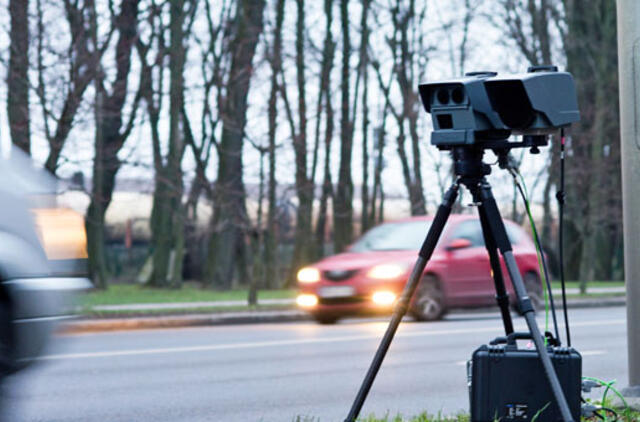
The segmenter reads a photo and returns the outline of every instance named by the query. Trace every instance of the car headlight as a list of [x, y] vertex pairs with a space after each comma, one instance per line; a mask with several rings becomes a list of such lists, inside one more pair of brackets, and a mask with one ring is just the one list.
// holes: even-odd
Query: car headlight
[[313, 307], [318, 304], [318, 299], [316, 295], [310, 294], [301, 294], [297, 296], [296, 301], [297, 305], [301, 307], [310, 308], [308, 307]]
[[320, 273], [317, 269], [309, 267], [305, 267], [300, 269], [297, 274], [297, 278], [298, 282], [303, 283], [314, 283], [320, 281]]
[[392, 292], [388, 291], [376, 291], [372, 297], [372, 301], [376, 304], [382, 306], [390, 306], [395, 302], [396, 298], [396, 294]]
[[394, 279], [398, 278], [402, 276], [406, 273], [407, 268], [405, 265], [395, 264], [381, 264], [375, 266], [368, 271], [367, 276], [374, 279]]

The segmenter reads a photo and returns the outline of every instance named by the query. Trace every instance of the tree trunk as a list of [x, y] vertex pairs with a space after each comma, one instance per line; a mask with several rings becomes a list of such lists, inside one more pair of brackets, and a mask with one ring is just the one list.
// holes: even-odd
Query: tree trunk
[[296, 218], [296, 225], [294, 241], [294, 250], [290, 273], [288, 279], [288, 285], [295, 285], [295, 276], [300, 267], [311, 261], [312, 257], [311, 227], [312, 209], [314, 194], [314, 187], [307, 173], [307, 137], [306, 92], [305, 66], [304, 62], [305, 40], [304, 36], [305, 22], [304, 0], [296, 0], [298, 13], [296, 27], [296, 62], [298, 97], [299, 130], [297, 134], [293, 133], [295, 158], [295, 180], [298, 203]]
[[350, 71], [349, 61], [351, 49], [350, 42], [348, 0], [341, 0], [340, 4], [342, 37], [343, 35], [341, 94], [340, 161], [337, 187], [333, 205], [334, 232], [333, 232], [335, 252], [341, 252], [351, 243], [353, 235], [353, 212], [352, 208], [353, 192], [353, 184], [351, 172], [351, 160], [353, 145], [352, 132], [350, 116], [350, 105], [349, 97], [350, 85], [349, 81]]
[[[325, 38], [323, 48], [322, 66], [321, 75], [321, 90], [324, 95], [325, 125], [324, 142], [324, 155], [323, 178], [320, 202], [316, 223], [315, 244], [315, 257], [319, 259], [325, 254], [324, 248], [326, 235], [326, 230], [328, 206], [328, 201], [333, 196], [333, 191], [330, 165], [331, 151], [334, 123], [334, 114], [332, 102], [331, 87], [331, 71], [333, 64], [335, 48], [335, 44], [332, 37], [331, 26], [333, 18], [333, 4], [332, 0], [324, 0], [325, 23]], [[318, 118], [320, 118], [320, 109], [318, 113]]]
[[[371, 208], [369, 220], [371, 225], [375, 224], [382, 221], [381, 212], [376, 215], [377, 210], [376, 207], [376, 202], [383, 203], [382, 179], [381, 177], [383, 166], [383, 155], [385, 144], [386, 113], [383, 113], [382, 124], [375, 132], [375, 141], [376, 145], [374, 149], [377, 154], [375, 159], [374, 174], [374, 181], [372, 191]], [[382, 205], [379, 206], [382, 210]]]
[[401, 155], [405, 177], [405, 181], [410, 192], [411, 210], [411, 215], [426, 215], [426, 202], [424, 197], [421, 167], [420, 138], [417, 127], [419, 101], [416, 91], [411, 70], [416, 52], [411, 51], [409, 43], [409, 35], [410, 25], [415, 19], [415, 4], [412, 0], [409, 5], [409, 10], [405, 11], [403, 15], [395, 18], [397, 29], [400, 33], [400, 62], [396, 73], [402, 97], [402, 120], [397, 123], [403, 126], [406, 119], [411, 141], [412, 163], [412, 174], [410, 174], [404, 147], [405, 138], [403, 129], [401, 129], [402, 136], [398, 138], [398, 150]]
[[277, 276], [278, 257], [277, 250], [277, 234], [276, 215], [277, 211], [276, 151], [277, 105], [277, 97], [279, 90], [278, 80], [281, 70], [282, 29], [284, 16], [284, 0], [277, 0], [275, 24], [273, 34], [273, 43], [270, 60], [271, 68], [271, 88], [268, 103], [268, 147], [269, 167], [267, 200], [268, 198], [267, 227], [264, 236], [264, 275], [267, 289], [278, 287]]
[[11, 25], [10, 34], [10, 52], [7, 82], [7, 115], [9, 123], [12, 143], [30, 155], [30, 128], [29, 105], [29, 80], [28, 76], [29, 64], [29, 25], [28, 18], [29, 0], [10, 0], [9, 7]]
[[253, 230], [250, 242], [251, 246], [252, 258], [253, 258], [251, 263], [252, 273], [249, 285], [247, 301], [249, 305], [256, 305], [258, 300], [258, 289], [264, 286], [264, 265], [260, 251], [261, 246], [263, 243], [263, 229], [262, 224], [265, 176], [264, 173], [264, 157], [268, 149], [260, 149], [259, 185], [258, 206], [256, 224], [256, 229]]
[[364, 233], [370, 227], [369, 214], [369, 190], [368, 186], [369, 182], [369, 143], [368, 139], [369, 125], [368, 70], [369, 63], [368, 52], [369, 42], [368, 13], [370, 5], [370, 0], [364, 0], [362, 5], [361, 28], [362, 32], [360, 50], [360, 72], [363, 78], [362, 109], [362, 175], [361, 198], [361, 222], [360, 233]]
[[185, 40], [185, 0], [177, 0], [170, 3], [170, 37], [169, 60], [170, 89], [169, 106], [169, 143], [168, 154], [165, 165], [156, 177], [151, 223], [152, 227], [153, 269], [150, 285], [157, 287], [171, 286], [175, 288], [180, 287], [182, 280], [182, 268], [184, 252], [184, 224], [185, 214], [182, 202], [183, 186], [181, 164], [185, 148], [185, 124], [182, 113], [184, 105], [184, 70], [186, 53]]
[[242, 175], [243, 167], [242, 163], [243, 135], [246, 122], [247, 100], [252, 70], [252, 63], [259, 36], [263, 28], [263, 13], [266, 2], [243, 0], [238, 2], [238, 16], [236, 20], [235, 36], [231, 48], [231, 64], [229, 78], [227, 99], [224, 107], [222, 136], [219, 146], [219, 165], [214, 197], [214, 214], [212, 222], [212, 234], [209, 244], [207, 273], [209, 283], [218, 287], [227, 288], [231, 287], [234, 276], [234, 265], [239, 252], [244, 249], [244, 234], [248, 225], [248, 220], [245, 203], [245, 193]]

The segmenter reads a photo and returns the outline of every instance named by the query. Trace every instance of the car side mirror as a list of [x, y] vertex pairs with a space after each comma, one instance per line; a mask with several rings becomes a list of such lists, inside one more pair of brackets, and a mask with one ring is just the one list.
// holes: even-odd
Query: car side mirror
[[450, 251], [467, 248], [471, 246], [472, 246], [471, 240], [462, 238], [457, 238], [450, 242], [446, 249]]

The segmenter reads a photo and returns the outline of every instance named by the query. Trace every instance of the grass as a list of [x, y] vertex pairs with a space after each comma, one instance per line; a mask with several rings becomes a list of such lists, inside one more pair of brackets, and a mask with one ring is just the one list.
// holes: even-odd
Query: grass
[[[459, 414], [454, 416], [430, 415], [425, 411], [421, 414], [413, 417], [406, 418], [401, 415], [391, 416], [377, 417], [373, 415], [358, 419], [358, 422], [469, 422], [470, 418], [468, 414]], [[636, 422], [640, 420], [640, 412], [629, 410], [623, 410], [619, 409], [618, 412], [619, 417], [618, 422]], [[302, 417], [298, 416], [291, 421], [296, 422], [321, 422], [321, 418], [307, 417]], [[593, 417], [595, 418], [581, 418], [581, 422], [594, 421], [594, 420], [601, 421], [601, 419]], [[607, 420], [611, 422], [615, 419], [610, 417]]]
[[[595, 287], [624, 287], [624, 281], [593, 281], [587, 283], [587, 289]], [[566, 281], [566, 288], [579, 288], [581, 282], [577, 281]], [[561, 285], [559, 281], [552, 281], [552, 288], [556, 289], [560, 289]]]
[[147, 309], [138, 311], [130, 310], [96, 310], [89, 307], [81, 307], [78, 312], [81, 315], [89, 317], [114, 317], [159, 316], [179, 315], [205, 313], [209, 314], [226, 312], [247, 311], [282, 310], [291, 309], [291, 306], [283, 305], [274, 305], [269, 304], [252, 306], [247, 305], [235, 306], [198, 307], [167, 309]]
[[[590, 293], [588, 290], [586, 294], [567, 294], [567, 298], [592, 298], [613, 297], [622, 297], [626, 296], [626, 292], [603, 293]], [[561, 298], [561, 296], [559, 295], [554, 295], [554, 299], [557, 298]]]
[[[371, 415], [357, 419], [358, 422], [469, 422], [470, 420], [469, 415], [465, 414], [461, 414], [454, 416], [430, 415], [424, 411], [422, 414], [406, 419], [401, 415], [391, 416], [387, 415], [381, 418]], [[321, 422], [321, 418], [305, 416], [298, 416], [292, 419], [292, 422]]]
[[[87, 293], [78, 298], [78, 302], [80, 313], [87, 316], [125, 316], [150, 315], [174, 315], [187, 313], [262, 310], [287, 309], [291, 306], [275, 305], [262, 305], [251, 307], [247, 305], [169, 309], [152, 309], [141, 311], [97, 311], [92, 308], [101, 305], [124, 305], [131, 304], [208, 302], [227, 301], [246, 301], [248, 293], [246, 289], [219, 291], [201, 288], [198, 284], [186, 283], [181, 289], [164, 289], [150, 288], [135, 284], [113, 284], [106, 290], [94, 290]], [[287, 289], [283, 290], [259, 290], [258, 299], [287, 299], [294, 298], [296, 294], [296, 289]], [[573, 298], [621, 296], [625, 293], [589, 293], [585, 295], [569, 294], [568, 297]], [[588, 283], [588, 287], [619, 287], [624, 286], [624, 282], [613, 282], [597, 281]], [[578, 288], [579, 282], [571, 281], [566, 283], [568, 288]], [[553, 288], [560, 288], [559, 282], [553, 282]]]
[[[374, 415], [358, 419], [358, 422], [469, 422], [471, 417], [467, 414], [459, 414], [454, 416], [430, 415], [426, 412], [421, 413], [423, 414], [407, 418], [404, 418], [402, 415], [378, 417]], [[629, 410], [618, 409], [619, 422], [636, 422], [640, 420], [640, 412]], [[302, 418], [298, 417], [293, 419], [294, 422], [320, 422], [320, 419], [312, 418]], [[601, 419], [595, 417], [593, 418], [581, 418], [581, 421], [585, 422], [590, 421], [601, 421]], [[605, 420], [611, 422], [616, 419], [610, 417]]]
[[378, 418], [373, 415], [363, 418], [358, 419], [359, 422], [470, 422], [470, 417], [466, 414], [460, 414], [453, 416], [444, 416], [440, 414], [436, 415], [430, 415], [426, 412], [424, 412], [419, 415], [411, 417], [407, 419], [403, 418], [401, 415], [391, 416], [386, 416], [382, 418]]
[[[79, 306], [88, 308], [98, 305], [108, 305], [156, 303], [191, 302], [199, 302], [241, 300], [247, 300], [247, 290], [218, 291], [200, 288], [192, 285], [186, 285], [179, 289], [161, 289], [144, 287], [139, 285], [120, 284], [111, 286], [106, 290], [96, 290], [88, 292], [79, 298]], [[258, 294], [258, 299], [282, 299], [295, 297], [296, 291], [291, 289], [289, 290], [261, 290]]]

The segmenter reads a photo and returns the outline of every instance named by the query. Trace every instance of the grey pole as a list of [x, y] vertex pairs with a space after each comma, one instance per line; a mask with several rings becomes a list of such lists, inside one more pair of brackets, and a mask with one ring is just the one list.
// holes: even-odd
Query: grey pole
[[640, 396], [640, 2], [636, 0], [617, 0], [617, 7], [619, 78], [621, 129], [621, 154], [624, 234], [624, 262], [627, 299], [627, 323], [629, 378], [629, 385], [624, 394], [631, 396]]

